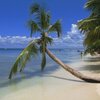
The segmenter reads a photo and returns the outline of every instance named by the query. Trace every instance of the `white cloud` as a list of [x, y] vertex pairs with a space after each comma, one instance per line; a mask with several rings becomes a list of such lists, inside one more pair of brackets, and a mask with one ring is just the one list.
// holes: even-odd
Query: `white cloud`
[[[78, 30], [77, 25], [76, 24], [72, 24], [71, 30], [70, 31], [66, 33], [66, 35], [59, 39], [58, 38], [54, 38], [54, 46], [58, 44], [58, 48], [60, 43], [61, 46], [71, 46], [69, 45], [74, 46], [80, 46], [81, 45], [82, 47], [83, 37]], [[10, 47], [9, 46], [13, 48], [14, 47], [25, 47], [28, 43], [30, 41], [33, 39], [34, 39], [36, 38], [32, 38], [24, 36], [8, 36], [4, 37], [0, 36], [0, 48], [6, 47]], [[38, 36], [37, 38], [39, 38]]]
[[20, 47], [18, 48], [23, 47], [28, 44], [28, 42], [32, 39], [25, 36], [8, 36], [4, 37], [0, 36], [0, 48], [5, 48], [3, 47], [11, 48], [15, 47], [13, 48]]
[[80, 33], [78, 29], [76, 24], [72, 24], [71, 31], [67, 32], [66, 39], [67, 39], [74, 42], [78, 42], [78, 43], [82, 41], [83, 39], [83, 35], [81, 34]]
[[[84, 37], [79, 31], [76, 24], [72, 24], [71, 29], [71, 30], [67, 32], [65, 36], [62, 37], [62, 39], [53, 39], [59, 44], [60, 42], [61, 45], [66, 46], [82, 46], [83, 42], [83, 37]], [[55, 43], [55, 45], [56, 45], [56, 44]]]
[[23, 44], [23, 43], [28, 42], [32, 39], [30, 38], [28, 38], [25, 36], [20, 37], [22, 36], [11, 36], [1, 37], [0, 35], [0, 43], [9, 43], [14, 44], [15, 43], [19, 43]]

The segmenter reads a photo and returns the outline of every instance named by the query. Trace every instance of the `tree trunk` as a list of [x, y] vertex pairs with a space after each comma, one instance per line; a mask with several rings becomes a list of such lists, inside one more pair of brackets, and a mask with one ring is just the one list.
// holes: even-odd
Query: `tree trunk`
[[46, 47], [46, 52], [49, 56], [51, 58], [62, 67], [67, 71], [78, 78], [87, 82], [96, 83], [100, 83], [100, 76], [99, 78], [95, 77], [91, 77], [84, 75], [76, 70], [72, 68], [65, 64], [54, 55], [53, 56], [53, 52], [52, 54]]

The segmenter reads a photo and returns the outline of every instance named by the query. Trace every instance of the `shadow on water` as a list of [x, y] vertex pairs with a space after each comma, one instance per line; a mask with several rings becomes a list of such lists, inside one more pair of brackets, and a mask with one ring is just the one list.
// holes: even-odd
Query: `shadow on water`
[[[19, 75], [15, 78], [11, 80], [7, 80], [4, 82], [0, 83], [0, 88], [7, 87], [14, 84], [17, 84], [24, 80], [30, 79], [34, 77], [41, 77], [45, 75], [47, 77], [51, 77], [64, 80], [78, 82], [83, 82], [85, 81], [70, 79], [61, 77], [48, 75], [55, 71], [59, 69], [58, 65], [54, 64], [52, 65], [51, 65], [48, 67], [42, 72], [38, 69], [33, 71], [34, 72], [26, 70], [23, 72], [23, 73], [25, 77], [22, 76], [21, 78], [21, 74], [19, 77]], [[96, 72], [100, 72], [100, 65], [89, 65], [85, 66], [79, 70], [87, 70], [92, 71], [98, 73]], [[100, 57], [98, 58], [89, 58], [86, 60], [84, 61], [87, 62], [95, 62], [100, 61]], [[69, 63], [66, 61], [62, 60], [66, 63], [66, 62]], [[1, 79], [0, 81], [2, 81]]]
[[12, 80], [7, 80], [6, 82], [0, 83], [0, 88], [11, 86], [11, 85], [20, 83], [22, 81], [36, 77], [51, 77], [63, 80], [69, 81], [80, 82], [84, 82], [84, 81], [72, 79], [68, 79], [68, 78], [61, 77], [50, 75], [51, 73], [58, 70], [60, 68], [55, 65], [54, 66], [48, 67], [42, 72], [40, 71], [42, 70], [36, 70], [32, 72], [33, 71], [25, 71], [22, 73], [22, 77], [20, 74], [20, 77], [13, 78]]
[[22, 81], [28, 79], [30, 79], [34, 77], [41, 77], [45, 75], [45, 74], [49, 74], [59, 69], [60, 68], [56, 65], [52, 65], [54, 66], [47, 67], [42, 73], [40, 69], [39, 71], [39, 69], [32, 72], [33, 71], [26, 71], [26, 70], [22, 73], [22, 77], [21, 75], [15, 78], [14, 78], [11, 80], [8, 79], [6, 82], [0, 83], [0, 88], [6, 87], [12, 85], [13, 84], [17, 84]]

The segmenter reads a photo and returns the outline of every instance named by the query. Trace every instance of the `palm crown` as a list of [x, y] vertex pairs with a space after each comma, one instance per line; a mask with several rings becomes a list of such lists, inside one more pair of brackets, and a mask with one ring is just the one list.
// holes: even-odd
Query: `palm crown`
[[[88, 18], [84, 19], [79, 22], [78, 21], [78, 26], [82, 33], [83, 32], [85, 35], [84, 44], [86, 47], [86, 49], [90, 48], [92, 48], [92, 51], [96, 52], [95, 51], [94, 49], [93, 51], [93, 47], [95, 46], [91, 46], [97, 43], [94, 43], [100, 40], [100, 0], [88, 0], [88, 1], [85, 6], [85, 8], [89, 9], [90, 11], [90, 16]], [[98, 45], [98, 51], [100, 49]], [[89, 53], [91, 50], [89, 49]], [[86, 51], [88, 51], [87, 49]], [[96, 50], [97, 52], [97, 49]]]
[[35, 33], [40, 32], [40, 38], [38, 39], [32, 40], [29, 44], [20, 54], [17, 58], [16, 61], [13, 66], [10, 73], [9, 78], [11, 79], [13, 74], [16, 74], [18, 70], [19, 71], [21, 71], [19, 72], [23, 71], [23, 70], [25, 66], [25, 65], [29, 59], [33, 56], [37, 55], [39, 50], [41, 50], [39, 51], [43, 54], [42, 55], [41, 70], [43, 70], [46, 64], [46, 52], [45, 52], [47, 45], [52, 43], [53, 39], [50, 37], [49, 36], [49, 35], [52, 31], [53, 33], [56, 32], [58, 37], [60, 37], [61, 33], [61, 25], [60, 20], [57, 21], [53, 24], [51, 24], [51, 19], [50, 21], [51, 17], [49, 12], [48, 12], [42, 7], [38, 4], [34, 4], [31, 8], [31, 15], [33, 15], [32, 17], [34, 18], [28, 22], [28, 24], [31, 30], [31, 36], [30, 34], [31, 38], [34, 32]]

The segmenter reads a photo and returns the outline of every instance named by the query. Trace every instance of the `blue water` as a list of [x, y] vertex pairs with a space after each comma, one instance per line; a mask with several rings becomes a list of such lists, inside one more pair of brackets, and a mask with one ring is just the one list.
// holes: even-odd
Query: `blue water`
[[[49, 74], [59, 69], [58, 64], [55, 63], [52, 59], [47, 56], [47, 62], [46, 67], [44, 71], [45, 72], [41, 72], [40, 67], [41, 69], [41, 57], [40, 53], [37, 57], [31, 59], [31, 61], [27, 63], [26, 67], [25, 68], [23, 73], [21, 74], [18, 73], [16, 76], [14, 76], [13, 80], [9, 80], [8, 77], [8, 76], [10, 72], [10, 70], [15, 61], [16, 57], [19, 55], [22, 50], [23, 49], [0, 49], [0, 97], [5, 96], [7, 93], [15, 91], [11, 88], [14, 86], [18, 89], [22, 87], [28, 86], [27, 84], [21, 85], [16, 85], [19, 84], [23, 81], [23, 82], [29, 80], [30, 78], [34, 78], [36, 81], [29, 84], [32, 85], [33, 85], [40, 82], [40, 79], [41, 75], [45, 74]], [[68, 63], [69, 64], [81, 59], [80, 52], [78, 52], [78, 50], [82, 51], [82, 48], [69, 47], [71, 48], [66, 48], [62, 49], [64, 48], [56, 49], [50, 49], [52, 53], [53, 53], [60, 59], [65, 63]]]

